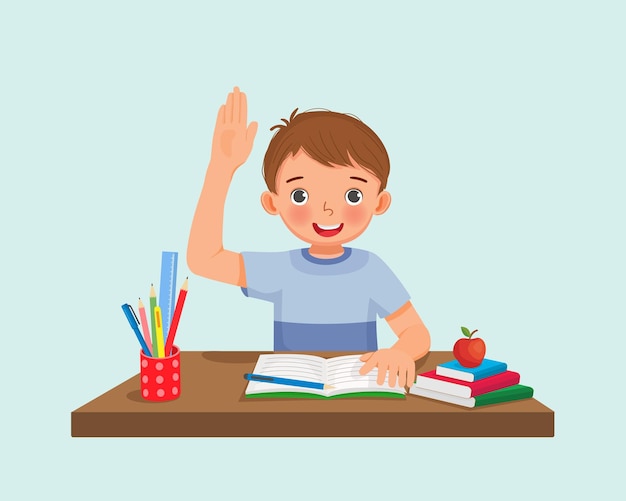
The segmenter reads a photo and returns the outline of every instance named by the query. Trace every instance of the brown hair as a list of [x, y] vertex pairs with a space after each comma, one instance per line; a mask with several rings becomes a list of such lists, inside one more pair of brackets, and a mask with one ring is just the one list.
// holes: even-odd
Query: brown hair
[[288, 120], [283, 118], [284, 123], [273, 126], [269, 130], [279, 129], [272, 138], [265, 155], [263, 165], [263, 175], [268, 189], [276, 194], [276, 178], [278, 170], [290, 154], [295, 155], [301, 149], [314, 160], [326, 166], [338, 165], [353, 166], [351, 159], [380, 179], [380, 191], [385, 188], [390, 169], [389, 157], [381, 140], [367, 125], [354, 116], [325, 110], [306, 111], [297, 115], [297, 107]]

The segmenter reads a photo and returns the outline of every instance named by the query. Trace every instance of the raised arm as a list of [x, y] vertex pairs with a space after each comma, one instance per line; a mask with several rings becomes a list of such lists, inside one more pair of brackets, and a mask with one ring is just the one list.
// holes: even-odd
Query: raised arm
[[251, 151], [258, 124], [255, 122], [247, 123], [247, 98], [236, 86], [228, 96], [225, 104], [221, 106], [218, 112], [213, 138], [211, 156], [202, 189], [192, 223], [187, 250], [187, 262], [190, 272], [215, 280], [241, 286], [246, 285], [243, 263], [241, 254], [224, 249], [222, 240], [224, 207], [228, 190], [234, 173], [247, 159]]

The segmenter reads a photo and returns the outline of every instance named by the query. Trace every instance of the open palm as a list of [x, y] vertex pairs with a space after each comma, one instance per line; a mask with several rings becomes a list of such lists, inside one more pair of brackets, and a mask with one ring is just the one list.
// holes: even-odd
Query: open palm
[[251, 151], [258, 126], [258, 122], [247, 123], [247, 99], [245, 93], [241, 92], [238, 87], [234, 87], [233, 92], [229, 93], [225, 104], [221, 106], [218, 112], [213, 139], [211, 160], [234, 171], [246, 161]]

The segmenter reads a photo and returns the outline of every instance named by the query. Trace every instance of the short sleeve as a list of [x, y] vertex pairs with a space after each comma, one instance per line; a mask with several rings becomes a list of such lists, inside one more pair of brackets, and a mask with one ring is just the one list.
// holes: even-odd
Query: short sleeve
[[283, 288], [290, 264], [289, 256], [288, 252], [242, 252], [246, 279], [246, 288], [242, 287], [242, 291], [246, 296], [269, 301], [273, 301]]
[[383, 318], [393, 313], [410, 300], [410, 295], [400, 281], [392, 271], [379, 257], [374, 254], [370, 254], [368, 265], [371, 269], [373, 288], [371, 294], [371, 298], [376, 308], [376, 313]]

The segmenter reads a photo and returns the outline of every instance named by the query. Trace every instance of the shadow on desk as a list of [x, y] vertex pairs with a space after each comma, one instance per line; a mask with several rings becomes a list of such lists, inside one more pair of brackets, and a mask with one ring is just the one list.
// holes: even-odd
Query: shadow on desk
[[[192, 351], [181, 353], [181, 393], [178, 399], [166, 402], [148, 402], [141, 397], [139, 375], [133, 377], [81, 407], [71, 413], [71, 432], [73, 437], [450, 437], [554, 437], [554, 412], [536, 400], [531, 399], [470, 409], [411, 395], [403, 399], [338, 399], [328, 400], [306, 399], [246, 399], [244, 373], [251, 372], [260, 354], [272, 352]], [[417, 363], [417, 372], [434, 369], [437, 364], [453, 358], [450, 351], [431, 352]], [[324, 352], [322, 356], [328, 357], [346, 353]]]

